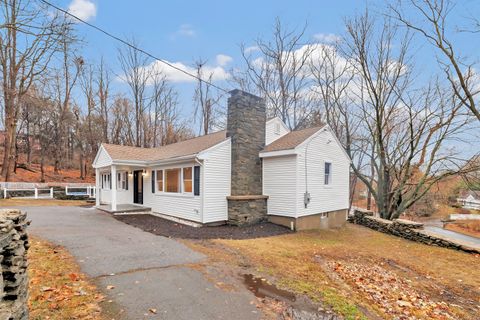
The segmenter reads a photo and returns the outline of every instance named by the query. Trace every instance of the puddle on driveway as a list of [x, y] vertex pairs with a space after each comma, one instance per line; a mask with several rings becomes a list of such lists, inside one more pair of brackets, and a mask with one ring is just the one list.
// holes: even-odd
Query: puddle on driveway
[[314, 305], [309, 301], [304, 298], [300, 297], [297, 299], [296, 295], [291, 292], [277, 288], [276, 286], [270, 283], [265, 278], [256, 277], [251, 274], [243, 274], [243, 282], [252, 293], [257, 297], [262, 299], [267, 298], [273, 299], [287, 304], [286, 308], [279, 319], [306, 320], [339, 320], [343, 318], [330, 311]]
[[252, 292], [253, 292], [256, 297], [263, 298], [270, 298], [282, 301], [295, 302], [296, 296], [292, 293], [288, 291], [277, 288], [275, 285], [268, 283], [265, 279], [258, 277], [253, 276], [255, 275], [249, 274], [244, 274], [244, 283], [248, 288]]

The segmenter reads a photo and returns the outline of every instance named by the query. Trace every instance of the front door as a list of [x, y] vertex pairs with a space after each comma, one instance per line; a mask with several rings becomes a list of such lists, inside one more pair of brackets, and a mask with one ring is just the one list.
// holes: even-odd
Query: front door
[[135, 170], [133, 176], [133, 183], [134, 201], [132, 202], [139, 204], [143, 204], [143, 179], [142, 170]]

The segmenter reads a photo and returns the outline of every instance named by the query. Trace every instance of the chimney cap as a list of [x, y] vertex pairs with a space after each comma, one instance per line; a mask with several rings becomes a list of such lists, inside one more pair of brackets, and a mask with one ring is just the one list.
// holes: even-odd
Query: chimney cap
[[243, 96], [260, 101], [263, 101], [263, 98], [260, 97], [242, 90], [238, 89], [235, 89], [230, 91], [229, 92], [231, 96], [232, 97], [239, 96]]

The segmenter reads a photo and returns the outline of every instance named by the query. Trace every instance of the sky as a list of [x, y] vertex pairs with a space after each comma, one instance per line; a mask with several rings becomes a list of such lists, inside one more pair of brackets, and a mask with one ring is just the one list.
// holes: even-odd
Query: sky
[[[141, 48], [182, 68], [191, 68], [197, 59], [207, 60], [207, 67], [216, 71], [215, 83], [223, 87], [232, 87], [225, 80], [229, 75], [229, 69], [242, 66], [240, 43], [250, 47], [257, 38], [270, 39], [272, 32], [272, 27], [277, 16], [288, 29], [302, 29], [306, 23], [305, 40], [327, 42], [344, 32], [344, 19], [364, 10], [367, 5], [371, 11], [380, 12], [385, 6], [385, 1], [326, 0], [264, 1], [215, 1], [211, 0], [193, 1], [182, 1], [140, 0], [136, 1], [116, 0], [50, 0], [54, 4], [66, 9], [85, 20], [126, 39], [135, 37]], [[102, 56], [111, 69], [118, 74], [120, 70], [117, 54], [118, 42], [82, 24], [77, 24], [77, 30], [84, 42], [80, 51], [86, 62], [98, 63]], [[179, 92], [182, 112], [186, 117], [193, 111], [194, 80], [175, 72], [166, 72]], [[419, 74], [431, 74], [438, 71], [434, 52], [425, 40], [419, 37], [414, 40], [414, 45]], [[461, 25], [470, 15], [474, 16], [480, 14], [480, 3], [476, 0], [459, 0], [455, 8], [458, 14], [453, 15], [452, 24]], [[465, 53], [478, 52], [479, 42], [471, 40], [471, 35], [456, 35], [456, 40], [460, 51]], [[117, 79], [113, 85], [120, 91], [128, 89]]]

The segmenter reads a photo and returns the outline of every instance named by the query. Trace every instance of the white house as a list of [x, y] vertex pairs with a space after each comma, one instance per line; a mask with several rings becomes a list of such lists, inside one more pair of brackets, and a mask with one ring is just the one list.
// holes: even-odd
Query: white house
[[480, 191], [468, 190], [463, 190], [459, 195], [458, 199], [457, 197], [457, 202], [462, 205], [463, 208], [467, 209], [471, 209], [480, 210]]
[[92, 166], [96, 169], [97, 207], [112, 212], [144, 210], [206, 225], [228, 223], [239, 225], [267, 219], [273, 222], [297, 229], [323, 228], [339, 226], [345, 224], [349, 203], [349, 173], [350, 159], [328, 125], [290, 132], [285, 124], [278, 117], [266, 121], [264, 100], [239, 90], [233, 90], [228, 102], [227, 130], [156, 148], [143, 148], [106, 144], [102, 144]]

